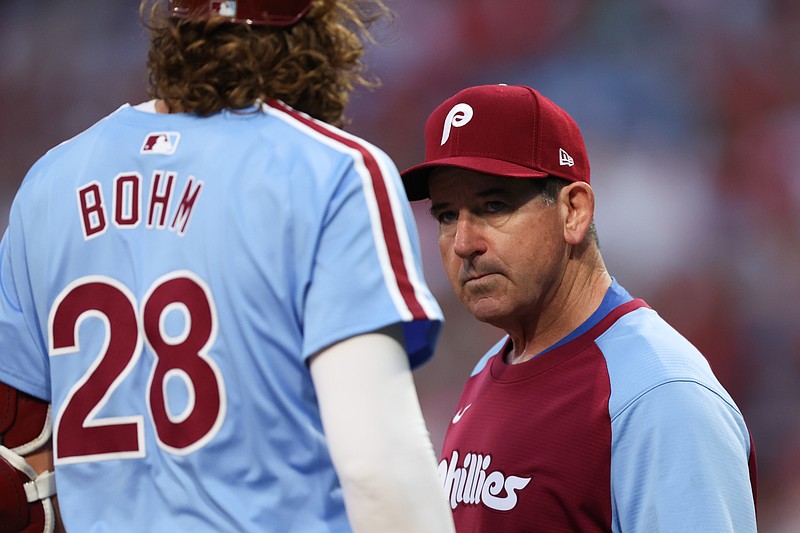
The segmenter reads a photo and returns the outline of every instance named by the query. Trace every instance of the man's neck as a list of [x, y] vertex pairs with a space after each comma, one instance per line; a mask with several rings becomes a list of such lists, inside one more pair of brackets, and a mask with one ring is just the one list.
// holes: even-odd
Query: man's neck
[[554, 296], [546, 305], [545, 309], [536, 317], [513, 329], [506, 329], [513, 343], [513, 347], [506, 357], [506, 361], [512, 365], [530, 360], [565, 337], [589, 318], [599, 307], [612, 281], [601, 261], [592, 271], [579, 272], [577, 276], [571, 279], [566, 277]]

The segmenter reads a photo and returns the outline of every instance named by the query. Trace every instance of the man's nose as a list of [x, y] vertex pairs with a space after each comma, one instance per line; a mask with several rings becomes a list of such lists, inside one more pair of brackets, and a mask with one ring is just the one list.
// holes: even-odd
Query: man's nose
[[462, 213], [459, 218], [456, 224], [456, 230], [454, 240], [454, 253], [461, 258], [467, 259], [486, 252], [486, 243], [481, 222], [472, 215]]

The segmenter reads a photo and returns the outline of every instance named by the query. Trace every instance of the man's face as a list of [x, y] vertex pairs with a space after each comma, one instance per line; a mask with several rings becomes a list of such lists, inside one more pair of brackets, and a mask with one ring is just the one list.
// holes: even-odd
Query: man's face
[[443, 264], [453, 288], [469, 312], [478, 319], [501, 328], [523, 321], [536, 320], [556, 290], [564, 272], [569, 252], [564, 237], [562, 209], [558, 201], [553, 205], [546, 205], [538, 194], [539, 189], [535, 180], [493, 176], [455, 168], [443, 167], [433, 171], [428, 182], [432, 204], [431, 213], [439, 224], [439, 246]]

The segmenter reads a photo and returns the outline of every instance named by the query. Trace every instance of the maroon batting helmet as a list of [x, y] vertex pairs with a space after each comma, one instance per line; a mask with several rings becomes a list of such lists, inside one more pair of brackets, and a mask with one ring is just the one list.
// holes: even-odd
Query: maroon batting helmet
[[256, 25], [275, 26], [288, 26], [296, 23], [306, 14], [313, 0], [230, 0], [224, 1], [202, 0], [169, 0], [169, 7], [170, 13], [173, 17], [205, 19], [213, 15], [221, 16], [228, 19], [232, 22]]

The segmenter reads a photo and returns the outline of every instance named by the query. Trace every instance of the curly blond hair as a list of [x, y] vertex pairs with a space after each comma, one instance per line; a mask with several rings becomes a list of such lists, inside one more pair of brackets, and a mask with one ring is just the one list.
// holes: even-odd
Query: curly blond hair
[[167, 11], [166, 0], [142, 0], [139, 11], [151, 34], [148, 61], [150, 96], [162, 100], [170, 111], [208, 116], [225, 109], [240, 110], [250, 107], [260, 100], [277, 99], [320, 120], [339, 126], [345, 125], [344, 112], [352, 92], [358, 87], [377, 87], [378, 79], [368, 79], [363, 61], [364, 43], [373, 41], [368, 26], [376, 20], [392, 14], [381, 0], [315, 0], [306, 16], [299, 22], [288, 28], [277, 28], [231, 23], [219, 17], [202, 20], [171, 18]]

